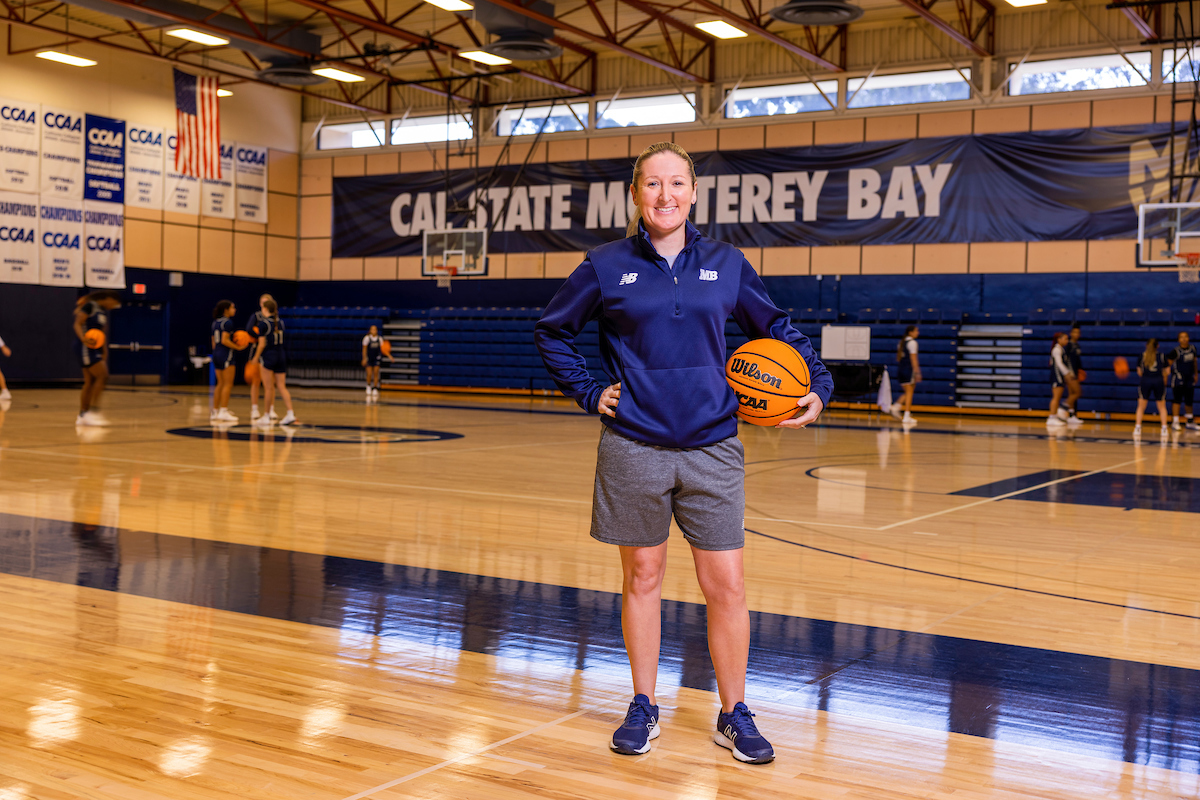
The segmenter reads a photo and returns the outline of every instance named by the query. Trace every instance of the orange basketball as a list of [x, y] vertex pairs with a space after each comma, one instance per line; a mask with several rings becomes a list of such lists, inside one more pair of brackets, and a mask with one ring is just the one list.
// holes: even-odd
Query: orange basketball
[[793, 416], [800, 410], [795, 403], [809, 393], [811, 380], [808, 366], [798, 352], [788, 344], [773, 339], [765, 338], [748, 342], [733, 353], [726, 365], [726, 379], [739, 401], [738, 418], [757, 426], [772, 426]]
[[1081, 382], [1086, 381], [1087, 374], [1085, 370], [1080, 369], [1077, 375], [1077, 379]]
[[1114, 358], [1113, 367], [1116, 375], [1118, 379], [1126, 379], [1130, 373], [1130, 368], [1126, 358], [1118, 356]]
[[381, 342], [381, 351], [384, 356], [391, 356], [392, 348], [389, 340], [383, 339]]
[[250, 360], [245, 366], [244, 371], [244, 378], [247, 384], [258, 382], [261, 378], [261, 374], [259, 364]]
[[252, 338], [249, 333], [243, 330], [238, 330], [233, 333], [231, 338], [236, 346], [244, 348], [250, 344], [252, 340]]
[[87, 348], [92, 349], [100, 349], [104, 347], [106, 340], [104, 332], [98, 329], [91, 329], [86, 332], [84, 336], [84, 342]]

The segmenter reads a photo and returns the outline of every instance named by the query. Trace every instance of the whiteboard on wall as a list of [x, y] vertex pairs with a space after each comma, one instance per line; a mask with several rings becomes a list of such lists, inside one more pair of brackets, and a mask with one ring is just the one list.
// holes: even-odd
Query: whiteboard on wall
[[826, 361], [870, 361], [870, 342], [871, 331], [869, 326], [844, 326], [826, 325], [822, 327], [821, 342], [821, 360]]

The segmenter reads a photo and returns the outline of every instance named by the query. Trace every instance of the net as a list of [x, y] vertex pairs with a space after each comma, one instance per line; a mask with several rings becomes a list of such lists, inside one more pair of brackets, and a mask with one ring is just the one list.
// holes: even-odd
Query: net
[[1179, 281], [1182, 283], [1200, 283], [1200, 252], [1195, 253], [1180, 253], [1179, 256], [1185, 259], [1179, 269]]
[[434, 267], [437, 287], [444, 289], [451, 290], [451, 279], [457, 276], [457, 267], [449, 265], [441, 265]]

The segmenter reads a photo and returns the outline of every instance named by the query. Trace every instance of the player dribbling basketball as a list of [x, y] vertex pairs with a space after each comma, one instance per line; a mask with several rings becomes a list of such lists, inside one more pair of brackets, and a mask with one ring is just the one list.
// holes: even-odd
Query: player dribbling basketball
[[[666, 142], [649, 146], [636, 161], [631, 192], [637, 208], [626, 238], [592, 249], [548, 305], [534, 333], [546, 367], [562, 391], [603, 421], [596, 471], [591, 536], [619, 547], [623, 571], [622, 624], [635, 695], [609, 745], [614, 752], [631, 755], [649, 752], [651, 740], [660, 734], [655, 694], [661, 633], [660, 603], [670, 521], [673, 515], [690, 544], [699, 582], [707, 603], [709, 645], [721, 701], [714, 740], [743, 762], [764, 764], [774, 759], [774, 749], [759, 732], [744, 699], [750, 626], [744, 584], [744, 459], [734, 416], [738, 401], [725, 379], [725, 321], [731, 313], [748, 337], [773, 337], [794, 346], [810, 367], [812, 391], [797, 402], [803, 413], [777, 426], [801, 429], [816, 419], [832, 394], [832, 379], [807, 340], [770, 299], [760, 278], [736, 247], [707, 238], [686, 220], [697, 193], [694, 164], [682, 147]], [[574, 341], [586, 324], [599, 319], [604, 369], [615, 382], [606, 388], [592, 379]]]
[[366, 389], [368, 398], [379, 398], [381, 360], [386, 357], [390, 362], [394, 362], [392, 356], [384, 353], [383, 348], [384, 339], [378, 334], [378, 329], [377, 325], [371, 325], [368, 334], [362, 339], [362, 365], [365, 369], [366, 377]]
[[[91, 293], [79, 299], [76, 304], [73, 328], [79, 342], [83, 379], [80, 401], [80, 412], [76, 420], [76, 426], [109, 426], [109, 422], [100, 411], [99, 400], [106, 386], [107, 378], [109, 312], [121, 306], [119, 296], [115, 291], [105, 290]], [[100, 347], [90, 347], [88, 333], [96, 330], [102, 334]]]

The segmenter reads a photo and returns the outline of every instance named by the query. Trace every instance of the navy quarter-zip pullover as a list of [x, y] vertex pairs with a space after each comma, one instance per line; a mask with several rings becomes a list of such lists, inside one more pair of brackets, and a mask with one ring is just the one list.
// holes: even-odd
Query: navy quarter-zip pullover
[[602, 358], [605, 371], [622, 389], [616, 417], [602, 416], [602, 421], [616, 432], [647, 444], [676, 448], [704, 447], [737, 434], [737, 399], [725, 380], [725, 321], [731, 314], [748, 338], [774, 338], [793, 346], [809, 365], [812, 391], [827, 405], [833, 389], [832, 378], [815, 353], [808, 338], [792, 327], [788, 315], [772, 303], [759, 277], [737, 247], [707, 238], [687, 221], [685, 246], [671, 265], [656, 252], [642, 226], [638, 235], [593, 248], [548, 304], [535, 329], [535, 340], [547, 369], [561, 390], [589, 413], [598, 414], [597, 406], [604, 387], [591, 377], [573, 341], [590, 320], [599, 320]]

